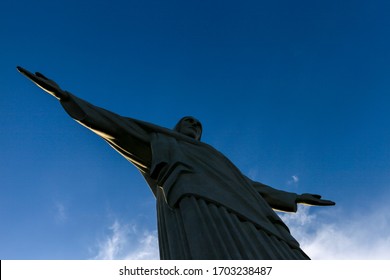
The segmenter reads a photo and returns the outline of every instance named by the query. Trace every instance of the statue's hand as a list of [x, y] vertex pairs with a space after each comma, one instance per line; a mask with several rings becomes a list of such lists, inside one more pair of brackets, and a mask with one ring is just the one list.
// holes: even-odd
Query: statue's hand
[[321, 199], [321, 196], [316, 194], [313, 194], [305, 193], [297, 196], [296, 202], [298, 203], [315, 206], [331, 206], [335, 205], [335, 202], [328, 200]]
[[17, 68], [20, 73], [21, 73], [42, 89], [50, 94], [60, 100], [66, 100], [69, 96], [69, 94], [65, 91], [60, 88], [57, 83], [52, 80], [49, 79], [42, 74], [38, 72], [34, 74], [23, 68], [19, 66]]

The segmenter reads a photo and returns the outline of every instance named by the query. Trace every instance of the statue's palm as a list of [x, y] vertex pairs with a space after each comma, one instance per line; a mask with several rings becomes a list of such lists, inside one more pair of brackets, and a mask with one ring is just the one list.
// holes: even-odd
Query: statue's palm
[[305, 204], [309, 205], [318, 206], [331, 206], [335, 205], [335, 202], [328, 200], [321, 199], [321, 196], [316, 194], [305, 193], [298, 196], [297, 203]]
[[51, 95], [57, 98], [58, 99], [63, 100], [67, 98], [68, 97], [68, 93], [67, 92], [62, 90], [57, 83], [52, 80], [49, 79], [42, 74], [38, 72], [34, 74], [23, 68], [19, 66], [17, 68], [20, 73], [21, 73], [29, 79], [38, 86]]

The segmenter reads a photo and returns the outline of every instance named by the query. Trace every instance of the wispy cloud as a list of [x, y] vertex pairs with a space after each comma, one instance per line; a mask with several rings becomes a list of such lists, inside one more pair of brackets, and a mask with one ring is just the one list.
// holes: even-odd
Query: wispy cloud
[[57, 201], [54, 204], [55, 211], [54, 212], [54, 217], [56, 221], [56, 222], [61, 224], [65, 222], [68, 218], [66, 211], [65, 205], [61, 202]]
[[294, 214], [281, 213], [280, 215], [289, 227], [293, 235], [300, 243], [303, 250], [313, 259], [321, 260], [322, 259], [351, 259], [360, 259], [364, 260], [377, 259], [390, 259], [390, 217], [388, 214], [390, 209], [383, 209], [361, 215], [352, 216], [340, 213], [343, 219], [335, 218], [327, 221], [310, 212], [310, 207], [304, 206], [300, 206], [298, 212]]
[[292, 175], [290, 179], [287, 181], [287, 185], [297, 184], [299, 182], [299, 178], [298, 175]]
[[148, 260], [155, 259], [159, 259], [157, 237], [157, 231], [140, 230], [138, 226], [134, 224], [122, 224], [116, 220], [109, 229], [109, 233], [103, 240], [99, 242], [98, 252], [94, 259], [112, 260], [127, 259]]

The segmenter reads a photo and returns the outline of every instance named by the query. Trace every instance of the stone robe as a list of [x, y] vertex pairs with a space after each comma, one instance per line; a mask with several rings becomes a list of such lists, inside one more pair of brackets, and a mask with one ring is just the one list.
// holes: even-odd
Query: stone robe
[[160, 259], [308, 259], [307, 255], [301, 250], [298, 243], [291, 235], [288, 228], [271, 208], [286, 211], [296, 211], [296, 194], [277, 190], [258, 182], [254, 182], [245, 176], [222, 154], [212, 147], [172, 130], [134, 119], [121, 116], [93, 105], [71, 94], [69, 99], [60, 103], [71, 117], [100, 136], [124, 157], [137, 167], [146, 180], [156, 198]]

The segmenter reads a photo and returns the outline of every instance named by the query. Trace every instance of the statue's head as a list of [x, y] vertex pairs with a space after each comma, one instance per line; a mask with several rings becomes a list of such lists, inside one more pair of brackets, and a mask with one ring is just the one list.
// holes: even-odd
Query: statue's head
[[192, 138], [196, 140], [200, 140], [201, 139], [202, 131], [202, 126], [200, 122], [200, 121], [195, 118], [190, 116], [186, 116], [181, 119], [180, 120], [176, 125], [174, 129], [176, 131]]

